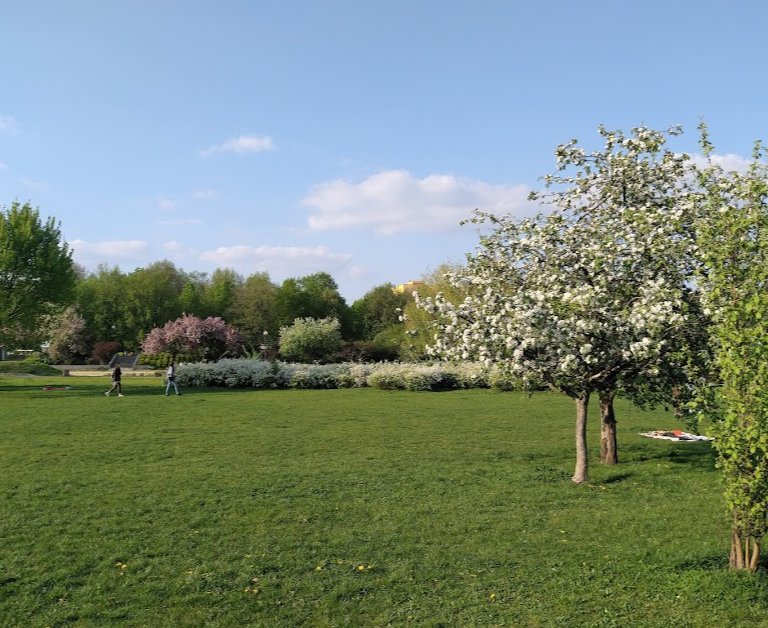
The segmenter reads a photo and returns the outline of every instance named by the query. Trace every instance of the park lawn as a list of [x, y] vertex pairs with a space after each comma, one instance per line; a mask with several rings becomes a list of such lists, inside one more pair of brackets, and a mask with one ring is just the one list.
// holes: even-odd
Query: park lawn
[[[477, 390], [440, 393], [387, 392], [367, 389], [312, 391], [184, 390], [182, 397], [164, 397], [161, 381], [126, 380], [124, 398], [104, 398], [108, 378], [6, 378], [0, 378], [0, 612], [3, 626], [375, 626], [416, 624], [426, 626], [768, 626], [767, 577], [727, 571], [728, 523], [709, 444], [644, 440], [637, 432], [680, 426], [664, 411], [645, 412], [619, 402], [620, 465], [611, 467], [597, 465], [598, 420], [591, 414], [592, 483], [573, 486], [573, 405], [566, 397], [544, 393], [532, 395]], [[72, 386], [68, 391], [42, 391], [45, 384]]]

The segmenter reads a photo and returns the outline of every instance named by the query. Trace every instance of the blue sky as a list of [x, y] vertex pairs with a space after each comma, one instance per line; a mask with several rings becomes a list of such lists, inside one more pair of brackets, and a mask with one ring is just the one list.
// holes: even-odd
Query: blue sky
[[0, 205], [28, 201], [58, 220], [78, 262], [92, 270], [101, 262], [128, 270], [166, 258], [188, 272], [230, 267], [245, 275], [266, 270], [274, 281], [321, 271], [333, 274], [349, 303], [378, 284], [416, 279], [444, 262], [461, 261], [478, 241], [473, 227], [458, 225], [476, 207], [522, 215], [533, 211], [525, 197], [554, 166], [554, 148], [573, 137], [593, 147], [599, 123], [614, 128], [682, 124], [687, 132], [674, 148], [695, 152], [698, 118], [707, 120], [719, 154], [738, 161], [766, 131], [768, 49], [765, 44], [768, 4], [760, 0], [571, 1], [343, 0], [132, 0], [8, 1], [3, 3], [0, 36]]

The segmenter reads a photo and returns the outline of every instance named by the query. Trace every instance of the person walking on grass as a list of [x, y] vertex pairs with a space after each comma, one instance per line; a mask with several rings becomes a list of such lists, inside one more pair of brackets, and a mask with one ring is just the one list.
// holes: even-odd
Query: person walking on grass
[[117, 364], [113, 370], [112, 375], [112, 387], [107, 391], [104, 394], [109, 397], [112, 391], [117, 391], [119, 398], [124, 396], [122, 393], [121, 378], [122, 372], [119, 364]]
[[168, 367], [166, 374], [166, 381], [167, 379], [165, 394], [168, 397], [171, 386], [175, 389], [175, 394], [180, 395], [179, 389], [177, 384], [175, 380], [175, 366], [173, 362], [171, 362]]

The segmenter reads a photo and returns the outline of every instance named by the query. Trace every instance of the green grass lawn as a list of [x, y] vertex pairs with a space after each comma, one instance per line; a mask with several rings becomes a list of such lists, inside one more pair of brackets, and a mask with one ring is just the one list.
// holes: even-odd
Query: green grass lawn
[[[592, 484], [573, 486], [573, 405], [561, 395], [490, 392], [404, 393], [365, 389], [318, 391], [185, 391], [182, 397], [164, 397], [161, 381], [125, 379], [125, 398], [104, 398], [108, 378], [3, 378], [0, 385], [0, 626], [387, 626], [659, 626], [768, 626], [767, 577], [727, 571], [728, 524], [709, 444], [644, 440], [638, 431], [679, 427], [668, 414], [618, 405], [621, 464], [612, 468], [597, 465], [598, 421], [591, 417]], [[70, 391], [42, 391], [44, 384], [71, 385]]]

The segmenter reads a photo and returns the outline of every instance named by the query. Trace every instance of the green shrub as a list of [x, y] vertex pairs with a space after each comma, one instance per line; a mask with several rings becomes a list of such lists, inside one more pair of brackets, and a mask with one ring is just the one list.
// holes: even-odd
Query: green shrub
[[456, 388], [462, 389], [485, 388], [490, 387], [490, 372], [488, 367], [476, 362], [470, 362], [466, 363], [451, 364], [441, 367], [454, 378]]
[[369, 376], [367, 380], [369, 386], [380, 389], [389, 390], [427, 391], [449, 390], [458, 388], [458, 380], [455, 374], [446, 368], [434, 365], [410, 364], [383, 364], [376, 367]]
[[341, 380], [340, 387], [351, 388], [357, 388], [368, 387], [367, 378], [375, 369], [377, 365], [369, 363], [350, 363], [346, 372], [340, 375]]
[[345, 382], [349, 381], [349, 365], [345, 364], [311, 365], [305, 364], [283, 364], [282, 368], [286, 374], [289, 387], [299, 389], [332, 389], [346, 387]]
[[275, 364], [259, 359], [223, 359], [215, 363], [205, 363], [179, 364], [176, 371], [177, 382], [182, 386], [196, 386], [201, 387], [212, 386], [238, 388], [274, 388], [281, 387], [279, 374]]
[[296, 318], [292, 325], [280, 328], [279, 350], [284, 359], [297, 362], [328, 361], [338, 353], [342, 345], [339, 320], [330, 317], [321, 319], [305, 318]]

